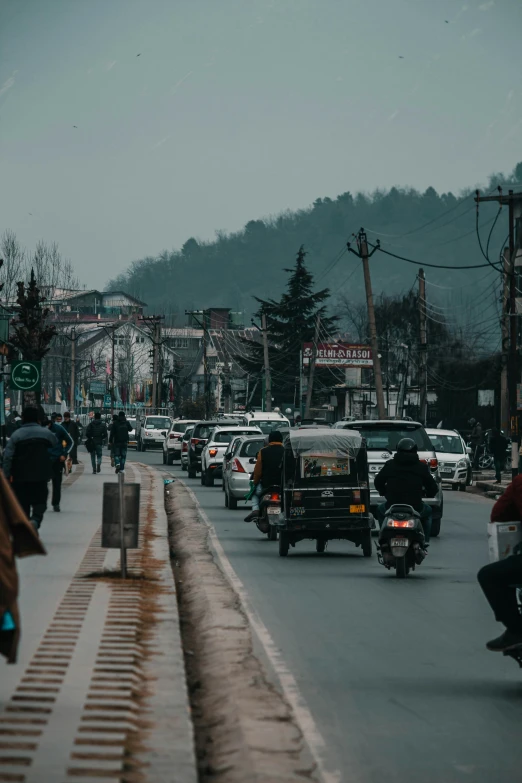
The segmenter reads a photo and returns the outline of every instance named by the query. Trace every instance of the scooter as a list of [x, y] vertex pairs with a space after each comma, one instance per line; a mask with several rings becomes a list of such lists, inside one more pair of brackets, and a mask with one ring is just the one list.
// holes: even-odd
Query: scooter
[[416, 566], [421, 564], [427, 554], [424, 547], [425, 540], [420, 515], [411, 505], [395, 504], [388, 509], [378, 538], [378, 561], [389, 570], [395, 568], [396, 578], [405, 578], [411, 570], [415, 570]]
[[268, 539], [272, 541], [276, 541], [278, 537], [277, 521], [281, 513], [281, 488], [277, 485], [263, 490], [260, 502], [260, 513], [256, 520], [256, 524], [260, 532], [267, 535]]

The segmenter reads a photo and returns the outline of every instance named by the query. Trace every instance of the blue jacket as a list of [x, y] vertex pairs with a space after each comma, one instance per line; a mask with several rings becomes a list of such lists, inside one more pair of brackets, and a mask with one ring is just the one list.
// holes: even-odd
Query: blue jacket
[[50, 431], [57, 437], [57, 445], [49, 449], [49, 453], [53, 462], [58, 460], [62, 456], [66, 457], [73, 447], [75, 443], [65, 428], [55, 422], [50, 425]]

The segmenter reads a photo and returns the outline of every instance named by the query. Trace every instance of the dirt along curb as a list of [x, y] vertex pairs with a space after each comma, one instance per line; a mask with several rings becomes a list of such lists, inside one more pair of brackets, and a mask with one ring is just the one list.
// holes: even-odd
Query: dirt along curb
[[165, 499], [169, 528], [172, 566], [176, 584], [180, 615], [181, 630], [196, 739], [196, 750], [201, 783], [225, 781], [229, 783], [299, 783], [316, 780], [313, 761], [290, 706], [270, 681], [260, 661], [254, 653], [252, 632], [238, 595], [214, 558], [209, 543], [209, 529], [199, 517], [193, 498], [181, 482], [168, 484]]

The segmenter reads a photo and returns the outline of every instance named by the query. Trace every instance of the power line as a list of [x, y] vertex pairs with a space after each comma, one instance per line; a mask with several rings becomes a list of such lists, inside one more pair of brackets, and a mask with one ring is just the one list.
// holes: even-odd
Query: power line
[[486, 264], [470, 265], [460, 266], [448, 265], [444, 265], [429, 263], [424, 261], [422, 262], [407, 258], [383, 249], [380, 245], [375, 246], [371, 245], [373, 247], [377, 247], [382, 253], [400, 260], [422, 267], [424, 266], [434, 268], [457, 270], [455, 271], [470, 269], [484, 268], [488, 266], [494, 266], [491, 262]]

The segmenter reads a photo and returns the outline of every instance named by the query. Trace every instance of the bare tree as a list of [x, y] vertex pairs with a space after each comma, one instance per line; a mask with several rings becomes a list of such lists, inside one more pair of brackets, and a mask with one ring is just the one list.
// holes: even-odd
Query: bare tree
[[0, 271], [0, 281], [3, 285], [2, 295], [4, 300], [8, 303], [15, 301], [17, 291], [17, 283], [23, 273], [26, 263], [26, 252], [19, 242], [15, 233], [11, 229], [6, 229], [0, 239], [0, 250], [4, 260], [4, 263]]

